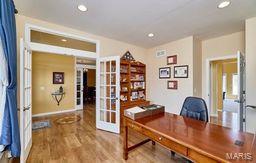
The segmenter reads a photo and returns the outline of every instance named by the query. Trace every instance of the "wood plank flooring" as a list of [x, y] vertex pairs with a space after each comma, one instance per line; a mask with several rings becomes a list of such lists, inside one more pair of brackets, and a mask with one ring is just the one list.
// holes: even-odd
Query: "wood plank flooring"
[[[32, 120], [35, 121], [46, 119], [50, 119], [52, 127], [33, 131], [33, 145], [27, 161], [29, 163], [85, 163], [112, 162], [137, 162], [141, 163], [154, 162], [185, 162], [185, 160], [178, 156], [171, 158], [170, 151], [157, 144], [154, 148], [150, 142], [141, 147], [131, 152], [127, 161], [122, 158], [123, 154], [122, 135], [112, 133], [96, 129], [95, 120], [95, 105], [89, 105], [84, 110], [68, 114], [77, 114], [81, 116], [81, 120], [72, 124], [68, 124], [62, 125], [55, 122], [58, 118], [63, 117], [67, 114], [57, 115], [45, 117], [35, 118]], [[129, 141], [130, 145], [144, 139], [144, 137], [134, 132], [130, 132]]]

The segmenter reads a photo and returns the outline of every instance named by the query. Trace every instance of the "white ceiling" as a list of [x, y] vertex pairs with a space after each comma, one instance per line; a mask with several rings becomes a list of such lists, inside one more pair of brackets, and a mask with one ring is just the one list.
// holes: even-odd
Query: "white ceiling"
[[[246, 18], [256, 16], [256, 0], [231, 0], [231, 5], [224, 9], [218, 9], [217, 6], [221, 0], [14, 0], [16, 7], [19, 11], [19, 14], [47, 21], [95, 34], [141, 46], [147, 48], [165, 43], [189, 36], [193, 35], [201, 39], [205, 39], [243, 30]], [[80, 12], [77, 8], [77, 4], [85, 4], [88, 8], [87, 12]], [[148, 39], [147, 34], [152, 32], [156, 36]]]

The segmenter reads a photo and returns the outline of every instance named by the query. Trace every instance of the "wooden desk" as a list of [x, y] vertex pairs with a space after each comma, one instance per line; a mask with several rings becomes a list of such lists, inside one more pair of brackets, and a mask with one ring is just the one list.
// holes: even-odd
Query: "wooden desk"
[[[132, 120], [124, 116], [124, 159], [127, 160], [128, 158], [128, 152], [152, 140], [162, 145], [168, 149], [176, 152], [193, 161], [198, 162], [206, 163], [211, 162], [234, 162], [237, 160], [231, 160], [227, 158], [226, 153], [231, 153], [235, 154], [241, 153], [245, 154], [250, 152], [254, 160], [248, 162], [256, 162], [255, 148], [255, 142], [253, 134], [239, 132], [220, 126], [188, 118], [173, 114], [167, 113], [164, 113], [156, 115], [147, 117], [136, 120]], [[149, 139], [143, 141], [133, 146], [128, 147], [128, 127], [148, 137]], [[235, 140], [239, 140], [245, 143], [241, 146], [235, 145]], [[241, 159], [240, 158], [239, 162], [246, 161]]]

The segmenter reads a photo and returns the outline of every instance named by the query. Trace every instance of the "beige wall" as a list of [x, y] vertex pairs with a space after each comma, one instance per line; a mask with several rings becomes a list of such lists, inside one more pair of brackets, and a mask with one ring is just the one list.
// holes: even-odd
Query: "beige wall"
[[[147, 95], [148, 99], [154, 103], [163, 105], [166, 107], [166, 111], [169, 112], [179, 114], [184, 100], [188, 96], [192, 96], [193, 94], [193, 36], [182, 39], [166, 44], [149, 49], [147, 53], [146, 63], [147, 65]], [[178, 54], [178, 65], [189, 65], [189, 78], [185, 79], [174, 79], [173, 74], [174, 66], [170, 66], [171, 68], [171, 80], [178, 80], [178, 90], [173, 90], [167, 89], [167, 83], [168, 79], [159, 79], [159, 67], [167, 67], [167, 61], [166, 57], [157, 58], [155, 54], [157, 50], [166, 50], [167, 56], [169, 55]]]
[[[255, 74], [256, 68], [256, 17], [246, 20], [246, 98], [247, 104], [256, 106], [256, 102], [255, 98], [256, 92], [256, 72]], [[255, 133], [256, 131], [256, 110], [248, 109], [247, 108], [246, 115], [246, 130], [249, 132]]]
[[219, 37], [207, 40], [202, 41], [202, 97], [205, 99], [207, 99], [206, 90], [206, 63], [207, 59], [215, 58], [232, 55], [236, 55], [237, 53], [237, 51], [245, 52], [245, 34], [242, 30], [241, 32], [234, 33], [232, 34]]
[[198, 39], [194, 38], [193, 47], [193, 96], [201, 97], [202, 95], [202, 63], [202, 42]]
[[232, 75], [237, 73], [237, 63], [236, 61], [232, 63], [227, 63], [225, 64], [224, 62], [223, 67], [223, 74], [224, 72], [227, 76], [227, 89], [226, 98], [229, 99], [237, 99], [237, 96], [232, 94]]
[[24, 37], [25, 24], [27, 23], [55, 30], [63, 32], [77, 35], [82, 36], [88, 38], [95, 39], [100, 41], [100, 56], [109, 56], [118, 55], [122, 56], [127, 50], [129, 50], [136, 60], [143, 61], [145, 58], [146, 49], [137, 46], [122, 42], [107, 38], [99, 36], [84, 32], [87, 30], [81, 31], [66, 27], [51, 23], [31, 18], [20, 15], [16, 15], [16, 22], [18, 38]]
[[[73, 57], [61, 55], [49, 54], [47, 53], [33, 52], [32, 57], [32, 115], [43, 113], [53, 112], [71, 109], [75, 109], [74, 106], [74, 86], [75, 58]], [[66, 93], [64, 98], [61, 102], [59, 106], [57, 105], [56, 101], [52, 98], [51, 93], [59, 89], [61, 85], [64, 89], [65, 93]], [[64, 72], [64, 84], [53, 84], [53, 72]]]

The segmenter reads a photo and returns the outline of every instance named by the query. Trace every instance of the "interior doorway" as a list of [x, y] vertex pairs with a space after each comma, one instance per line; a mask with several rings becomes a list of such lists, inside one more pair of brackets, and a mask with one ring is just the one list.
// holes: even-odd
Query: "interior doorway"
[[81, 58], [76, 58], [76, 106], [77, 110], [83, 109], [86, 108], [86, 105], [95, 105], [96, 103], [96, 61], [94, 60], [85, 59]]
[[239, 103], [236, 102], [238, 98], [239, 87], [238, 84], [239, 84], [238, 79], [238, 69], [237, 58], [228, 58], [230, 59], [214, 60], [210, 61], [210, 91], [211, 89], [210, 98], [210, 108], [211, 122], [214, 123], [219, 124], [223, 126], [231, 128], [238, 131], [239, 127], [237, 121], [238, 121]]

